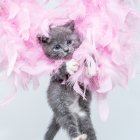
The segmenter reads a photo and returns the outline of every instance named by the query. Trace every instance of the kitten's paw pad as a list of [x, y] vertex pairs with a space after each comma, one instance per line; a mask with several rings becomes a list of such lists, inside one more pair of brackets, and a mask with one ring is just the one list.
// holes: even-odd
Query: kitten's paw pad
[[87, 139], [87, 135], [86, 134], [82, 134], [80, 135], [76, 138], [72, 139], [75, 140], [86, 140]]
[[71, 75], [78, 71], [79, 65], [77, 61], [73, 59], [67, 62], [66, 63], [66, 71]]

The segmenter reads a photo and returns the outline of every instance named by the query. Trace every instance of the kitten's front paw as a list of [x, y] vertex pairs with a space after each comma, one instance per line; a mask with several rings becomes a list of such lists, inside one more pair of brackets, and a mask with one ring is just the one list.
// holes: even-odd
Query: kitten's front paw
[[73, 59], [67, 62], [66, 63], [66, 71], [71, 75], [78, 71], [79, 65], [77, 61]]
[[87, 139], [87, 135], [86, 134], [82, 134], [77, 137], [71, 140], [86, 140]]

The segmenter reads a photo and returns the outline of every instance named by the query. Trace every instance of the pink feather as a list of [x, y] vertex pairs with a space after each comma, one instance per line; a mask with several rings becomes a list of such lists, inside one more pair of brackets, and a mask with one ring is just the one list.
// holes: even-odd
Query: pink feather
[[[58, 6], [52, 9], [47, 9], [35, 0], [1, 0], [0, 5], [0, 71], [7, 71], [7, 78], [12, 79], [15, 87], [16, 88], [20, 86], [24, 88], [28, 88], [29, 83], [33, 83], [35, 88], [39, 85], [38, 81], [40, 76], [45, 73], [49, 74], [58, 69], [63, 62], [64, 61], [53, 61], [45, 56], [40, 45], [36, 42], [36, 35], [40, 33], [48, 35], [49, 25], [62, 25], [70, 20], [75, 20], [75, 27], [77, 31], [82, 39], [82, 45], [74, 52], [73, 58], [79, 62], [80, 67], [78, 71], [67, 80], [73, 85], [74, 90], [75, 90], [84, 97], [84, 92], [80, 88], [79, 83], [84, 84], [85, 89], [90, 88], [97, 96], [109, 92], [117, 85], [127, 86], [128, 81], [134, 74], [135, 69], [133, 64], [135, 59], [135, 55], [140, 53], [140, 47], [137, 35], [140, 30], [139, 26], [140, 20], [140, 14], [133, 10], [122, 0], [62, 0]], [[101, 104], [102, 104], [99, 110], [102, 110], [102, 106], [106, 103], [99, 98]], [[106, 118], [107, 114], [102, 118]], [[43, 2], [49, 2], [47, 0]]]

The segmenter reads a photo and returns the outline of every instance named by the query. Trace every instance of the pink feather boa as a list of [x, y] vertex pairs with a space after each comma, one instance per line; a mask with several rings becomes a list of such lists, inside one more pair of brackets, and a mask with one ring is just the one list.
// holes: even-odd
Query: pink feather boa
[[[52, 9], [45, 9], [43, 5], [37, 3], [36, 0], [0, 0], [0, 5], [0, 72], [4, 71], [7, 79], [13, 80], [14, 86], [14, 92], [20, 86], [26, 89], [31, 81], [35, 87], [38, 85], [38, 80], [41, 75], [45, 73], [50, 74], [52, 71], [57, 70], [63, 61], [52, 61], [44, 56], [43, 52], [36, 40], [36, 34], [41, 33], [47, 35], [49, 26], [53, 24], [54, 26], [61, 25], [70, 20], [75, 20], [76, 25], [76, 29], [79, 33], [83, 41], [81, 45], [73, 55], [73, 59], [76, 59], [80, 65], [79, 71], [70, 77], [69, 82], [72, 83], [75, 91], [84, 97], [84, 93], [80, 88], [78, 84], [79, 82], [84, 84], [85, 88], [89, 88], [96, 96], [99, 102], [99, 108], [102, 113], [103, 111], [102, 119], [106, 119], [108, 114], [108, 109], [102, 107], [107, 105], [105, 101], [107, 93], [113, 89], [117, 85], [127, 86], [129, 78], [133, 77], [135, 70], [133, 65], [134, 63], [136, 53], [140, 50], [138, 42], [136, 38], [136, 30], [137, 32], [140, 21], [140, 15], [133, 10], [121, 0], [63, 0], [60, 5]], [[91, 73], [89, 77], [86, 73], [86, 68]], [[2, 104], [9, 100], [9, 97], [0, 103]], [[87, 62], [87, 66], [85, 66], [85, 61]]]

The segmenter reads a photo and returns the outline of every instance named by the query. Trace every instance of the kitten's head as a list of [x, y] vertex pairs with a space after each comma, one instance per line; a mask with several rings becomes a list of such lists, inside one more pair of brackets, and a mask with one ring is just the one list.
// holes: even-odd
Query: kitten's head
[[46, 56], [53, 59], [59, 59], [66, 58], [72, 55], [76, 48], [78, 48], [80, 45], [81, 44], [80, 39], [78, 35], [75, 31], [74, 26], [74, 21], [71, 21], [62, 26], [58, 26], [53, 28], [50, 28], [49, 35], [49, 37], [47, 37], [43, 35], [42, 36], [40, 35], [37, 36], [38, 40], [41, 45]]

